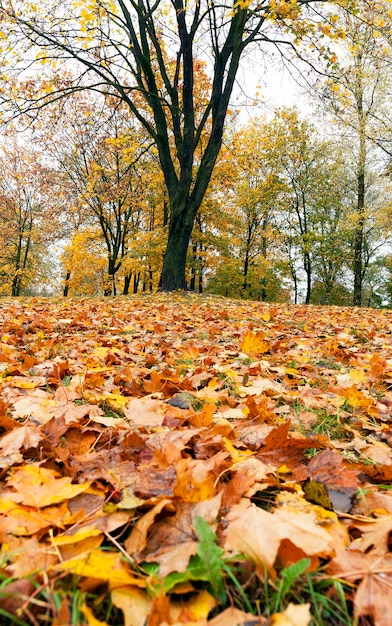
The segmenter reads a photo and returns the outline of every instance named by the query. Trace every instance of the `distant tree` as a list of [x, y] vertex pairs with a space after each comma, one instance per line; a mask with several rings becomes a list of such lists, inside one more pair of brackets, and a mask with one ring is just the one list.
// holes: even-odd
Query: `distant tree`
[[[149, 193], [148, 189], [151, 177], [159, 177], [156, 161], [149, 152], [152, 146], [151, 140], [129, 112], [128, 108], [120, 105], [111, 98], [85, 92], [75, 94], [58, 108], [47, 113], [36, 127], [36, 137], [43, 144], [57, 166], [64, 190], [73, 199], [72, 203], [74, 231], [69, 234], [73, 241], [85, 241], [75, 236], [80, 228], [91, 232], [91, 227], [99, 229], [106, 250], [107, 274], [104, 290], [105, 295], [117, 295], [116, 277], [135, 238], [144, 225]], [[71, 284], [70, 275], [74, 270], [78, 275], [84, 266], [82, 257], [73, 253], [67, 260], [67, 284]], [[82, 268], [74, 267], [78, 259], [82, 264]]]
[[236, 295], [264, 300], [271, 298], [273, 292], [276, 296], [276, 286], [272, 287], [271, 280], [278, 281], [277, 273], [272, 270], [282, 252], [282, 247], [277, 227], [282, 206], [283, 192], [286, 187], [280, 174], [280, 153], [275, 149], [273, 124], [261, 118], [250, 122], [235, 133], [223, 152], [217, 168], [216, 179], [222, 179], [219, 197], [226, 210], [226, 220], [219, 228], [225, 247], [221, 246], [222, 253], [226, 255], [235, 255], [238, 260], [237, 266], [241, 276]]
[[54, 242], [58, 234], [58, 199], [55, 192], [56, 182], [53, 170], [47, 166], [43, 155], [31, 146], [19, 145], [14, 136], [4, 140], [0, 156], [0, 292], [14, 296], [18, 296], [26, 289], [34, 284], [39, 291], [45, 287], [39, 283], [39, 276], [43, 277], [42, 271], [49, 244]]
[[390, 91], [392, 84], [391, 59], [391, 48], [382, 33], [391, 25], [390, 9], [381, 3], [375, 6], [360, 1], [356, 18], [344, 11], [339, 12], [339, 25], [344, 28], [346, 36], [337, 53], [337, 62], [328, 80], [318, 81], [318, 93], [322, 95], [323, 105], [335, 119], [334, 130], [347, 146], [348, 161], [353, 169], [353, 190], [356, 200], [351, 215], [351, 222], [354, 226], [351, 243], [351, 268], [353, 275], [353, 305], [360, 306], [364, 304], [362, 290], [374, 247], [374, 209], [376, 204], [369, 201], [372, 177], [375, 171], [374, 165], [380, 157], [379, 147], [391, 154], [392, 125], [387, 129], [390, 110]]

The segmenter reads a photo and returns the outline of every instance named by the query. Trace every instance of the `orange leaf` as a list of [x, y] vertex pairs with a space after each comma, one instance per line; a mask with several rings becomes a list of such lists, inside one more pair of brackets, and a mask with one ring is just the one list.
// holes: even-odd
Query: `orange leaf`
[[248, 329], [245, 334], [242, 340], [241, 345], [241, 349], [244, 353], [249, 355], [251, 357], [256, 357], [262, 354], [267, 353], [270, 349], [270, 344], [265, 338], [265, 334], [261, 331], [254, 333], [252, 330]]

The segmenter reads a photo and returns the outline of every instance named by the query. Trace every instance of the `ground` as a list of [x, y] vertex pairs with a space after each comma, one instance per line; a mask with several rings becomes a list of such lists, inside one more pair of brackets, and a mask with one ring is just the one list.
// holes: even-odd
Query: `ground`
[[267, 304], [196, 295], [161, 293], [115, 299], [17, 299], [0, 301], [0, 368], [1, 568], [0, 611], [4, 624], [78, 624], [125, 626], [188, 624], [195, 626], [349, 624], [388, 626], [392, 623], [392, 491], [392, 311], [381, 310]]

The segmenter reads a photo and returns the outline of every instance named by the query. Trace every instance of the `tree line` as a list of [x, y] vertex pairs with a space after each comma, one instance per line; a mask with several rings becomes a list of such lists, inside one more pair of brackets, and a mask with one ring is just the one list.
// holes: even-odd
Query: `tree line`
[[[381, 4], [345, 7], [301, 2], [260, 3], [236, 2], [230, 7], [176, 2], [122, 2], [104, 2], [52, 4], [49, 10], [24, 2], [22, 9], [10, 1], [0, 3], [1, 23], [13, 27], [1, 34], [3, 79], [0, 91], [2, 116], [7, 125], [3, 137], [0, 178], [1, 246], [0, 293], [12, 295], [58, 291], [60, 283], [63, 295], [131, 293], [142, 290], [188, 288], [247, 298], [377, 306], [390, 303], [391, 291], [389, 162], [392, 150], [388, 95], [390, 91], [389, 8]], [[263, 55], [272, 42], [287, 63], [307, 55], [313, 74], [303, 72], [313, 96], [314, 117], [303, 115], [299, 108], [277, 109], [274, 114], [240, 123], [229, 105], [244, 49]], [[38, 63], [40, 71], [30, 71]]]

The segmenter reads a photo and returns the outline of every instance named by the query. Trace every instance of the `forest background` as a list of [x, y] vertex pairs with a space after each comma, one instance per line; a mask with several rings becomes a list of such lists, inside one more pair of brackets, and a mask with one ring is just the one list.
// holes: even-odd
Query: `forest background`
[[[389, 3], [342, 5], [283, 2], [275, 6], [271, 19], [273, 32], [252, 47], [242, 66], [252, 85], [244, 96], [243, 73], [226, 116], [222, 145], [194, 223], [186, 253], [186, 282], [189, 289], [251, 299], [346, 305], [390, 306], [392, 301], [391, 188], [392, 123], [390, 113], [391, 71], [391, 13]], [[0, 161], [0, 294], [5, 295], [112, 295], [154, 290], [158, 288], [173, 214], [159, 147], [139, 119], [139, 110], [150, 116], [142, 97], [135, 112], [106, 81], [105, 88], [92, 87], [75, 59], [33, 33], [48, 8], [24, 4], [22, 13], [11, 2], [2, 3], [2, 115], [4, 122]], [[73, 2], [63, 7], [61, 17], [74, 20], [76, 48], [103, 46], [100, 2], [84, 8]], [[267, 68], [273, 64], [287, 69], [302, 85], [300, 106], [268, 108]], [[194, 120], [209, 108], [209, 93], [214, 87], [213, 60], [200, 53], [192, 58]], [[215, 122], [206, 118], [192, 156], [194, 181]], [[159, 45], [169, 77], [179, 71], [171, 45], [162, 35]], [[181, 168], [175, 129], [168, 124], [168, 145], [173, 154], [174, 169]], [[313, 11], [306, 18], [297, 19], [300, 4]], [[50, 11], [46, 19], [53, 29], [56, 25]], [[184, 76], [177, 75], [177, 84], [184, 88]], [[164, 95], [166, 85], [157, 86]], [[239, 10], [250, 9], [247, 2]]]

